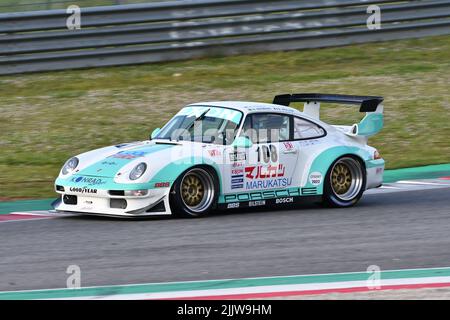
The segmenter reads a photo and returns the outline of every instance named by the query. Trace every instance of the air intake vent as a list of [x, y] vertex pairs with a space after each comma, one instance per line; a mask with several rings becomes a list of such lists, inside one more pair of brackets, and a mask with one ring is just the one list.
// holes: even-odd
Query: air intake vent
[[63, 198], [63, 202], [68, 205], [76, 205], [77, 203], [77, 196], [73, 195], [64, 195]]
[[109, 194], [113, 196], [124, 196], [124, 190], [109, 190]]
[[124, 199], [110, 199], [110, 207], [113, 208], [122, 209], [126, 209], [127, 205], [127, 201]]
[[158, 204], [151, 208], [146, 211], [147, 212], [164, 212], [166, 211], [164, 203], [164, 201], [159, 202]]

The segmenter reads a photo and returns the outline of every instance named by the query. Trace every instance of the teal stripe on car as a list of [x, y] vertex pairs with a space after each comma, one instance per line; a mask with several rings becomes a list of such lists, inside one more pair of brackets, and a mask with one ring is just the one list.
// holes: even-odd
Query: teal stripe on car
[[169, 182], [171, 184], [185, 171], [194, 166], [201, 165], [208, 165], [214, 169], [218, 177], [219, 188], [221, 188], [221, 171], [218, 165], [206, 158], [200, 157], [186, 157], [188, 158], [178, 159], [159, 170], [150, 181], [146, 183], [131, 183], [121, 184], [114, 182], [114, 177], [93, 177], [79, 174], [71, 176], [69, 179], [64, 179], [58, 178], [54, 184], [65, 186], [63, 187], [78, 187], [83, 186], [104, 190], [128, 190], [149, 189], [153, 189], [156, 183], [161, 182]]
[[310, 169], [308, 176], [314, 172], [320, 172], [322, 175], [322, 183], [317, 186], [312, 185], [309, 180], [305, 186], [306, 187], [317, 187], [318, 193], [323, 194], [323, 186], [326, 175], [330, 167], [335, 160], [345, 155], [352, 155], [356, 156], [360, 158], [366, 163], [371, 157], [370, 153], [367, 151], [357, 147], [341, 146], [337, 146], [326, 150], [317, 156], [313, 162]]

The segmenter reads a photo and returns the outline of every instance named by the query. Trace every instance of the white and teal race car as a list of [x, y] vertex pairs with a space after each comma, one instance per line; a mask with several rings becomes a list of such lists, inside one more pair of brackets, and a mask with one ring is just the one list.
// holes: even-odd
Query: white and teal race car
[[[115, 145], [87, 152], [68, 159], [55, 182], [55, 191], [61, 195], [54, 203], [55, 211], [63, 212], [128, 217], [137, 217], [174, 214], [187, 217], [204, 216], [214, 210], [300, 203], [309, 198], [334, 207], [349, 207], [358, 202], [364, 191], [381, 185], [385, 162], [375, 148], [367, 145], [368, 138], [379, 132], [383, 126], [382, 97], [317, 94], [286, 94], [276, 96], [272, 104], [253, 102], [228, 101], [195, 103], [184, 107], [161, 129], [155, 129], [149, 140]], [[319, 120], [320, 102], [356, 105], [366, 115], [359, 123], [349, 126], [331, 125]], [[304, 102], [303, 113], [288, 106], [293, 102]]]

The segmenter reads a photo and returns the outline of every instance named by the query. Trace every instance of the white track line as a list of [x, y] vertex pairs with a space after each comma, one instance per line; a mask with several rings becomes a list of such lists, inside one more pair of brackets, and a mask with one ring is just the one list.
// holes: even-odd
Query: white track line
[[402, 180], [395, 183], [400, 184], [405, 184], [418, 185], [422, 185], [439, 186], [449, 186], [450, 188], [450, 184], [446, 183], [428, 182], [423, 181], [407, 180]]

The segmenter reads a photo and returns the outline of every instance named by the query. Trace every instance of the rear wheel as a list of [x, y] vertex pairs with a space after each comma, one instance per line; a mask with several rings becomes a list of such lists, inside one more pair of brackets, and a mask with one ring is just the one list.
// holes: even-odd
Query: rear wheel
[[176, 215], [184, 217], [199, 217], [207, 215], [213, 208], [216, 202], [218, 189], [215, 174], [209, 169], [201, 167], [195, 167], [182, 174], [175, 182], [171, 191], [170, 200], [171, 209]]
[[364, 192], [366, 183], [366, 173], [363, 165], [360, 160], [349, 156], [345, 156], [336, 160], [331, 166], [327, 173], [324, 188], [324, 203], [329, 206], [334, 207], [347, 207], [352, 206], [358, 202]]

